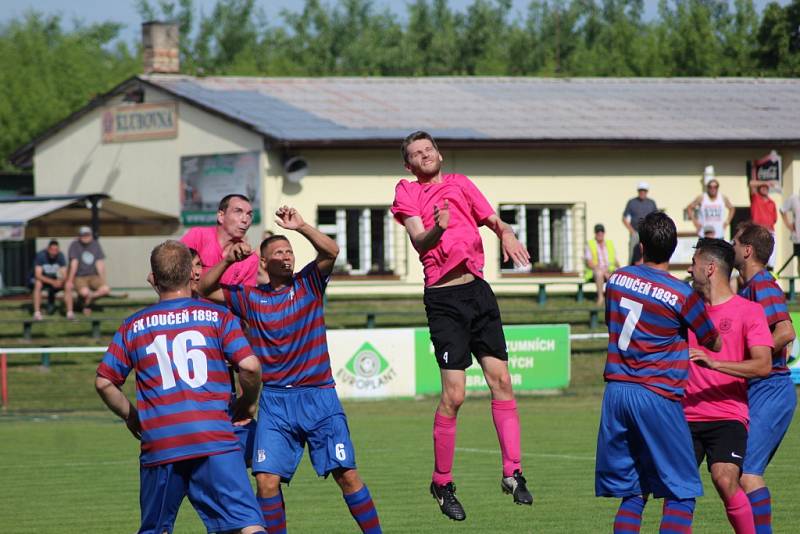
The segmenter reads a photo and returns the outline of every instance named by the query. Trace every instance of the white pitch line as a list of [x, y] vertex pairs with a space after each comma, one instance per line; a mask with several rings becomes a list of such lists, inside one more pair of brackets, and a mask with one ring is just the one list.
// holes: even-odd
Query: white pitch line
[[17, 469], [28, 469], [32, 470], [39, 469], [65, 468], [86, 467], [122, 465], [130, 464], [134, 465], [138, 464], [138, 458], [133, 457], [129, 460], [107, 461], [83, 462], [42, 463], [30, 464], [0, 464], [0, 470]]
[[[553, 458], [573, 460], [594, 461], [596, 457], [562, 454], [534, 453], [528, 452], [526, 453], [522, 453], [522, 456], [531, 457], [538, 457]], [[495, 455], [500, 454], [500, 450], [491, 450], [471, 448], [466, 448], [456, 447], [456, 451], [483, 454], [491, 454]]]

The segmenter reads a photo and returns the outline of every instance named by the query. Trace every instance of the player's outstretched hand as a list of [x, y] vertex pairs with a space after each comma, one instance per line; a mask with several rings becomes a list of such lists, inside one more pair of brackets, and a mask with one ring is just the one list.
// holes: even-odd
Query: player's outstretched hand
[[249, 243], [242, 241], [243, 242], [228, 243], [223, 250], [223, 256], [225, 260], [231, 263], [241, 261], [250, 256], [253, 252], [252, 247], [250, 247]]
[[443, 230], [446, 230], [449, 224], [449, 201], [445, 199], [441, 208], [439, 208], [435, 203], [433, 208], [434, 220], [434, 224]]
[[305, 222], [302, 217], [296, 209], [287, 206], [283, 206], [276, 211], [276, 224], [285, 229], [290, 230], [297, 230], [305, 224]]
[[708, 356], [703, 350], [695, 348], [690, 348], [689, 351], [690, 360], [701, 367], [712, 369], [716, 369], [716, 361]]
[[508, 231], [508, 230], [502, 233], [502, 243], [503, 257], [504, 261], [512, 260], [515, 266], [522, 267], [527, 266], [530, 262], [530, 255], [528, 251], [516, 237], [513, 231]]

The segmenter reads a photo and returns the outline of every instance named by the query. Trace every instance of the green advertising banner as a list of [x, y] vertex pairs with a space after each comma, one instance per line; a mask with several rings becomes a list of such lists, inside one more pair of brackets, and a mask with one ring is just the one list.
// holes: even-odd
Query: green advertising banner
[[[518, 391], [528, 391], [564, 388], [568, 386], [570, 378], [570, 332], [569, 325], [515, 325], [504, 327], [509, 359], [508, 364], [514, 389]], [[416, 379], [416, 394], [420, 395], [440, 393], [441, 388], [440, 376], [428, 330], [423, 328], [416, 328], [414, 332]], [[467, 369], [467, 391], [489, 391], [478, 362], [474, 360], [472, 366]]]

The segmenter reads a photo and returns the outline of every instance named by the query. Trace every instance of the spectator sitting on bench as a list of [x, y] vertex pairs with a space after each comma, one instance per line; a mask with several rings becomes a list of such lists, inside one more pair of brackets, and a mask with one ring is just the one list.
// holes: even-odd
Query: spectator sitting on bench
[[105, 255], [100, 245], [94, 238], [92, 230], [87, 226], [82, 226], [79, 230], [79, 237], [71, 243], [68, 251], [69, 263], [69, 274], [67, 284], [67, 289], [75, 289], [83, 302], [83, 313], [88, 316], [92, 313], [91, 305], [97, 299], [110, 294], [110, 288], [106, 283]]
[[48, 243], [47, 248], [40, 251], [35, 255], [33, 274], [31, 281], [31, 285], [33, 292], [33, 318], [37, 321], [42, 320], [41, 305], [43, 291], [47, 291], [48, 296], [47, 313], [52, 314], [54, 310], [56, 293], [64, 289], [64, 299], [66, 308], [66, 315], [69, 320], [74, 318], [73, 308], [72, 291], [65, 289], [67, 278], [67, 264], [64, 254], [60, 251], [58, 241], [54, 239]]
[[611, 240], [605, 238], [605, 229], [603, 224], [596, 224], [594, 228], [595, 238], [590, 240], [587, 244], [585, 252], [585, 260], [586, 264], [585, 277], [586, 281], [594, 280], [597, 288], [597, 298], [596, 302], [598, 306], [604, 305], [604, 284], [615, 269], [620, 268], [616, 255], [614, 246]]

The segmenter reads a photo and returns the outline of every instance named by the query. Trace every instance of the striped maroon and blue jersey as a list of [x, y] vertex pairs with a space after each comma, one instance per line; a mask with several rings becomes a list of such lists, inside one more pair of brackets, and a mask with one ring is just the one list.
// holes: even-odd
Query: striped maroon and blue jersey
[[[739, 292], [739, 295], [751, 301], [759, 303], [764, 309], [769, 327], [772, 331], [778, 323], [785, 320], [791, 321], [783, 291], [770, 273], [766, 270], [761, 270], [749, 280]], [[771, 375], [788, 375], [790, 371], [787, 365], [787, 352], [788, 348], [784, 348], [779, 355], [773, 355]], [[757, 378], [749, 380], [751, 382], [761, 380]]]
[[136, 370], [136, 404], [142, 428], [141, 453], [140, 462], [145, 467], [238, 450], [238, 444], [228, 412], [231, 390], [227, 363], [236, 364], [253, 354], [237, 318], [222, 306], [197, 299], [183, 298], [159, 302], [132, 315], [120, 326], [97, 369], [97, 374], [121, 387], [131, 371]]
[[702, 345], [711, 342], [718, 334], [699, 295], [688, 285], [664, 271], [643, 265], [622, 268], [613, 273], [606, 286], [606, 321], [609, 331], [608, 353], [604, 373], [605, 380], [637, 383], [669, 399], [678, 400], [683, 396], [688, 377], [688, 329], [693, 330]]
[[268, 386], [279, 387], [323, 386], [332, 387], [334, 383], [327, 346], [323, 304], [323, 296], [328, 280], [320, 273], [316, 262], [311, 262], [293, 277], [291, 284], [275, 291], [269, 284], [256, 287], [222, 285], [226, 303], [235, 314], [247, 322], [249, 338], [256, 355], [260, 359], [263, 383]]

